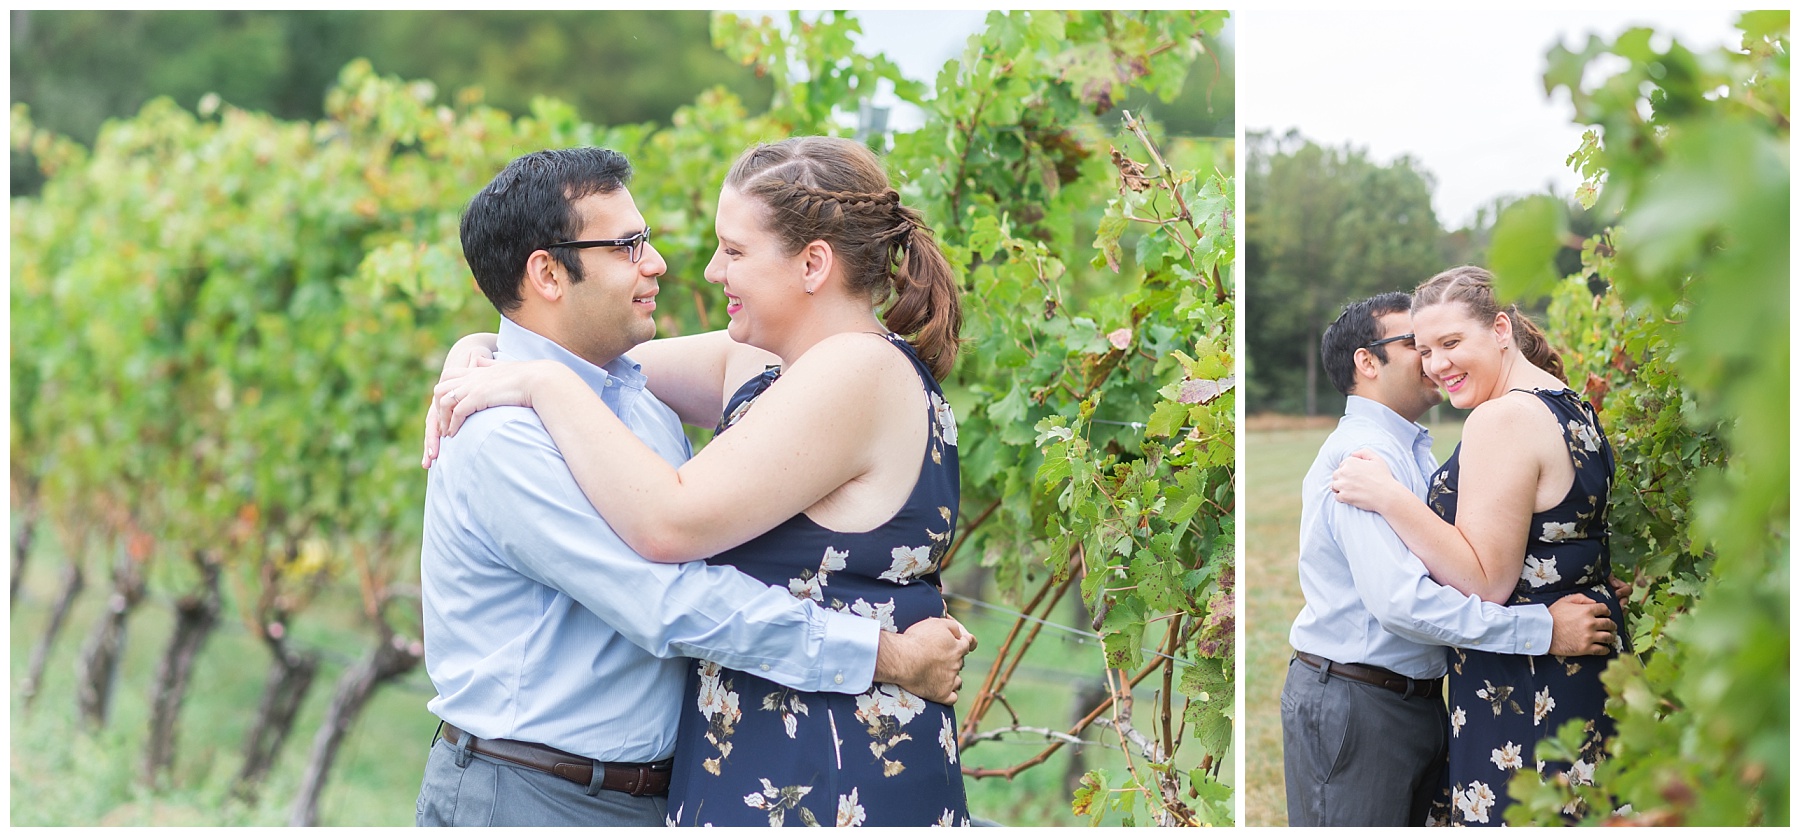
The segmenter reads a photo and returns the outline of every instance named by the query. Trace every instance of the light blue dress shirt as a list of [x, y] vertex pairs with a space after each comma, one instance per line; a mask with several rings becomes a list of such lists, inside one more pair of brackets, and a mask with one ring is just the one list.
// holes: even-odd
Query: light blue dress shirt
[[1379, 455], [1396, 478], [1423, 499], [1430, 474], [1437, 468], [1428, 431], [1374, 400], [1351, 395], [1340, 423], [1322, 446], [1303, 482], [1299, 574], [1306, 603], [1291, 629], [1290, 643], [1294, 648], [1338, 662], [1379, 666], [1409, 677], [1431, 680], [1446, 671], [1446, 646], [1514, 654], [1541, 655], [1549, 652], [1553, 623], [1545, 605], [1509, 607], [1483, 601], [1432, 581], [1426, 568], [1380, 515], [1336, 501], [1329, 487], [1333, 471], [1351, 452], [1366, 448]]
[[[477, 412], [444, 444], [428, 476], [422, 557], [425, 665], [438, 695], [427, 704], [431, 713], [479, 737], [536, 742], [606, 762], [648, 762], [671, 756], [690, 657], [704, 658], [805, 691], [862, 692], [871, 684], [880, 626], [873, 620], [827, 610], [729, 568], [698, 563], [655, 564], [635, 554], [598, 515], [577, 484], [536, 413], [529, 408], [503, 407]], [[676, 414], [647, 391], [637, 365], [623, 357], [601, 369], [547, 339], [503, 318], [496, 356], [503, 360], [552, 359], [573, 368], [638, 437], [674, 466], [691, 454]]]

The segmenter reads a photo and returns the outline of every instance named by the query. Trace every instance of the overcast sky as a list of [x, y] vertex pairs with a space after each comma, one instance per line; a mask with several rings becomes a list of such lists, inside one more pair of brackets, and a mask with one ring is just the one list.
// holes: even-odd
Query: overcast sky
[[1298, 129], [1303, 136], [1326, 145], [1356, 144], [1382, 163], [1408, 153], [1436, 178], [1434, 204], [1440, 223], [1451, 230], [1473, 221], [1475, 210], [1500, 196], [1542, 192], [1549, 183], [1568, 196], [1580, 181], [1563, 163], [1579, 144], [1581, 129], [1570, 122], [1574, 111], [1565, 92], [1553, 100], [1544, 94], [1542, 78], [1547, 50], [1558, 41], [1577, 51], [1591, 32], [1609, 40], [1635, 23], [1671, 33], [1692, 50], [1738, 42], [1734, 13], [1726, 11], [1541, 11], [1495, 12], [1427, 11], [1247, 11], [1237, 12], [1238, 118], [1247, 131]]
[[[961, 55], [968, 37], [981, 29], [988, 12], [984, 10], [939, 11], [885, 11], [851, 10], [851, 14], [860, 24], [862, 35], [857, 41], [858, 51], [867, 54], [882, 53], [898, 65], [903, 75], [913, 80], [932, 84], [944, 63]], [[922, 125], [923, 115], [918, 109], [899, 102], [885, 81], [873, 98], [873, 105], [891, 108], [888, 129], [899, 132], [912, 131]], [[789, 12], [782, 10], [731, 10], [741, 17], [769, 16], [785, 27]], [[816, 18], [821, 11], [804, 11], [808, 19]]]

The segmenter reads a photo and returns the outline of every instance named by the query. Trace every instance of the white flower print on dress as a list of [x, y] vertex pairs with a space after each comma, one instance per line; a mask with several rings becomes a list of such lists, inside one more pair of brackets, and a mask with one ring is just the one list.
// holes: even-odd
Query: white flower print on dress
[[859, 598], [848, 607], [851, 613], [879, 622], [883, 630], [889, 632], [898, 632], [897, 624], [894, 618], [894, 613], [896, 606], [895, 600], [891, 598], [885, 603], [872, 604], [863, 599]]
[[811, 715], [808, 707], [799, 694], [787, 689], [783, 689], [763, 696], [762, 710], [780, 712], [785, 732], [790, 739], [796, 738], [799, 715]]
[[1532, 556], [1526, 556], [1522, 576], [1532, 587], [1536, 588], [1559, 581], [1561, 577], [1557, 570], [1554, 558], [1547, 560]]
[[1595, 764], [1582, 760], [1577, 760], [1571, 766], [1569, 772], [1570, 784], [1575, 785], [1593, 785]]
[[933, 823], [931, 827], [955, 827], [954, 813], [948, 809], [944, 809], [938, 820]]
[[818, 602], [823, 602], [822, 587], [824, 580], [822, 576], [813, 575], [806, 577], [790, 579], [788, 589], [793, 596], [800, 599], [808, 599]]
[[721, 718], [728, 730], [741, 716], [739, 705], [739, 695], [723, 685], [720, 677], [721, 667], [716, 663], [708, 661], [700, 663], [700, 683], [698, 691], [698, 708], [709, 721]]
[[1516, 770], [1522, 767], [1521, 745], [1508, 741], [1502, 748], [1492, 750], [1490, 759], [1500, 770]]
[[957, 428], [955, 418], [949, 404], [935, 392], [928, 394], [933, 412], [935, 432], [947, 446], [957, 446]]
[[1558, 542], [1581, 537], [1577, 522], [1544, 522], [1540, 540], [1547, 542]]
[[1458, 705], [1450, 715], [1453, 737], [1459, 737], [1461, 729], [1467, 721], [1467, 716], [1464, 710]]
[[1549, 687], [1547, 686], [1535, 695], [1534, 726], [1539, 725], [1556, 706], [1556, 702], [1549, 692]]
[[1476, 690], [1476, 695], [1489, 701], [1495, 717], [1501, 716], [1504, 708], [1509, 707], [1517, 714], [1523, 714], [1523, 710], [1511, 698], [1514, 687], [1507, 685], [1495, 685], [1490, 681], [1484, 680], [1484, 688]]
[[939, 744], [945, 752], [950, 764], [955, 765], [958, 761], [957, 737], [951, 723], [949, 715], [945, 714], [938, 738]]
[[858, 802], [859, 789], [853, 787], [848, 795], [840, 795], [836, 823], [836, 827], [852, 827], [861, 826], [866, 819], [866, 813], [862, 805]]
[[843, 570], [847, 565], [848, 552], [827, 547], [817, 573], [802, 571], [801, 577], [789, 579], [788, 589], [797, 598], [823, 602], [822, 588], [828, 584], [828, 577], [830, 573]]
[[924, 700], [896, 685], [883, 683], [869, 692], [857, 696], [857, 710], [854, 717], [866, 724], [874, 725], [882, 716], [894, 719], [900, 725], [907, 724], [926, 708]]
[[933, 565], [930, 545], [916, 547], [897, 547], [892, 550], [893, 563], [889, 570], [881, 574], [878, 578], [901, 584], [908, 584], [916, 577], [930, 571]]
[[882, 684], [856, 697], [857, 707], [855, 717], [864, 724], [870, 737], [869, 751], [881, 761], [884, 776], [894, 776], [906, 770], [903, 762], [887, 758], [888, 751], [900, 744], [914, 739], [905, 729], [906, 725], [926, 709], [926, 703], [923, 699], [893, 684]]
[[723, 760], [729, 757], [734, 747], [731, 739], [736, 723], [741, 719], [740, 696], [721, 675], [722, 669], [717, 663], [704, 661], [699, 664], [699, 685], [697, 697], [698, 708], [707, 721], [707, 731], [702, 735], [719, 751], [717, 756], [701, 760], [703, 769], [716, 776], [720, 774]]
[[1455, 803], [1466, 821], [1485, 823], [1489, 822], [1489, 810], [1496, 801], [1495, 795], [1489, 786], [1479, 781], [1473, 781], [1467, 789], [1456, 796]]
[[[769, 822], [772, 827], [783, 826], [787, 810], [797, 807], [801, 798], [812, 790], [812, 786], [788, 786], [777, 789], [764, 777], [761, 781], [764, 789], [759, 793], [752, 793], [745, 796], [744, 801], [748, 807], [768, 812]], [[810, 825], [816, 824], [809, 810], [800, 808], [802, 819]]]
[[1599, 437], [1592, 427], [1571, 419], [1567, 424], [1570, 436], [1588, 451], [1595, 452], [1600, 451]]

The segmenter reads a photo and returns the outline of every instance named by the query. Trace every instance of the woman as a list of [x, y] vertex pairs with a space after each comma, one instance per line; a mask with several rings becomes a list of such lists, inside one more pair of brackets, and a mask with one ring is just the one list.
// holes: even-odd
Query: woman
[[[736, 161], [721, 192], [716, 229], [719, 245], [704, 274], [726, 292], [728, 330], [655, 342], [632, 350], [657, 395], [691, 423], [718, 423], [718, 437], [677, 471], [642, 445], [565, 366], [514, 362], [448, 375], [438, 390], [448, 432], [474, 409], [508, 403], [535, 407], [590, 501], [629, 545], [652, 561], [676, 562], [710, 557], [825, 606], [874, 618], [893, 631], [945, 612], [935, 573], [954, 531], [959, 494], [955, 422], [936, 382], [953, 364], [961, 318], [956, 280], [919, 214], [901, 204], [878, 160], [858, 142], [811, 136], [753, 148]], [[670, 821], [677, 825], [968, 824], [952, 709], [882, 683], [859, 695], [794, 692], [752, 674], [700, 662], [690, 675], [671, 788]], [[896, 298], [879, 321], [874, 307], [892, 293]]]
[[[1576, 590], [1606, 604], [1616, 625], [1623, 614], [1611, 588], [1606, 508], [1614, 469], [1612, 452], [1592, 408], [1564, 383], [1559, 355], [1547, 345], [1542, 332], [1513, 306], [1501, 311], [1494, 300], [1491, 274], [1466, 265], [1432, 277], [1413, 294], [1412, 327], [1424, 370], [1459, 409], [1472, 409], [1456, 451], [1432, 479], [1425, 503], [1390, 476], [1380, 460], [1358, 453], [1334, 473], [1333, 488], [1339, 500], [1383, 515], [1439, 582], [1498, 604], [1547, 604]], [[1515, 772], [1530, 763], [1541, 772], [1565, 772], [1572, 784], [1591, 784], [1604, 739], [1612, 734], [1599, 675], [1618, 650], [1601, 657], [1529, 657], [1454, 649], [1448, 687], [1452, 730], [1449, 761], [1450, 823], [1500, 825], [1510, 798], [1505, 786]], [[1535, 762], [1535, 746], [1572, 718], [1585, 722], [1584, 745], [1573, 764]]]

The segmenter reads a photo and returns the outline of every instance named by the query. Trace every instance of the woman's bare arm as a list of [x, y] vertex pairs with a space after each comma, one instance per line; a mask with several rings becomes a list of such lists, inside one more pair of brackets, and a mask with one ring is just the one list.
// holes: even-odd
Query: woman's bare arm
[[640, 365], [648, 380], [647, 386], [656, 397], [676, 411], [683, 423], [710, 429], [717, 425], [731, 388], [750, 378], [768, 364], [780, 364], [777, 355], [732, 340], [724, 330], [653, 340], [629, 350], [628, 356]]
[[[1516, 399], [1501, 398], [1479, 406], [1465, 422], [1461, 450], [1456, 519], [1454, 524], [1438, 517], [1425, 503], [1390, 477], [1381, 462], [1359, 455], [1346, 461], [1334, 475], [1333, 486], [1340, 501], [1380, 513], [1407, 546], [1426, 565], [1435, 581], [1492, 602], [1508, 602], [1522, 571], [1530, 518], [1537, 498], [1542, 448], [1543, 410]], [[1378, 467], [1381, 481], [1373, 476]]]
[[587, 497], [627, 543], [648, 559], [665, 562], [693, 560], [745, 542], [811, 506], [871, 468], [871, 441], [880, 439], [883, 420], [894, 420], [891, 403], [895, 381], [915, 379], [907, 360], [879, 337], [845, 333], [825, 340], [792, 366], [729, 432], [718, 437], [678, 471], [641, 443], [569, 368], [550, 362], [503, 364], [471, 371], [440, 384], [439, 396], [456, 404], [447, 420], [450, 433], [473, 411], [497, 404], [521, 404], [536, 409]]

